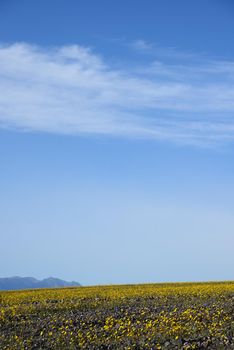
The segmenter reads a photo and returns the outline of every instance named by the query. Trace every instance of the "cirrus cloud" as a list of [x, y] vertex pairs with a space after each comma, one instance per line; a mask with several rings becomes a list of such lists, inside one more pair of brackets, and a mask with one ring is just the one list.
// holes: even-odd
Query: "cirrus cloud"
[[102, 134], [127, 137], [163, 140], [185, 144], [202, 145], [231, 142], [234, 140], [234, 62], [219, 61], [189, 62], [185, 64], [175, 64], [152, 60], [141, 67], [132, 65], [132, 69], [124, 67], [117, 69], [108, 64], [102, 57], [93, 52], [88, 48], [75, 45], [52, 48], [47, 48], [21, 43], [0, 46], [0, 126], [22, 130], [58, 133], [77, 134]]

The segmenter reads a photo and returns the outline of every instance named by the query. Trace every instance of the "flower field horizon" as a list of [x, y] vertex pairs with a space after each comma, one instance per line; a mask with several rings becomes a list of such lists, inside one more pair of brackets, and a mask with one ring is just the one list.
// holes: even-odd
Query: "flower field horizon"
[[43, 349], [124, 349], [128, 350], [153, 349], [234, 349], [234, 281], [225, 281], [223, 282], [189, 282], [149, 284], [92, 286], [84, 287], [73, 287], [58, 289], [43, 289], [0, 292], [0, 350]]

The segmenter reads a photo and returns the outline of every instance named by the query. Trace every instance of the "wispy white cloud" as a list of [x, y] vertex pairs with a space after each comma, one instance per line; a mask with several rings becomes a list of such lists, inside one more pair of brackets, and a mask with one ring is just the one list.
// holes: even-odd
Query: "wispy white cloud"
[[143, 51], [143, 52], [152, 51], [154, 47], [153, 46], [151, 43], [141, 39], [139, 39], [134, 41], [129, 44], [128, 45], [132, 48], [136, 50]]
[[234, 62], [203, 60], [205, 62], [181, 64], [169, 64], [162, 61], [153, 61], [140, 67], [134, 67], [134, 62], [131, 70], [123, 66], [121, 70], [117, 70], [107, 64], [104, 59], [87, 48], [75, 45], [55, 48], [46, 48], [20, 43], [10, 45], [1, 45], [0, 50], [0, 126], [28, 130], [69, 134], [94, 133], [129, 137], [146, 138], [198, 145], [232, 142], [234, 138]]
[[201, 53], [198, 55], [193, 52], [179, 50], [177, 47], [169, 46], [171, 47], [164, 47], [162, 46], [158, 43], [154, 43], [141, 39], [140, 39], [130, 42], [125, 42], [125, 45], [128, 47], [132, 50], [134, 50], [139, 53], [145, 54], [163, 59], [165, 59], [171, 61], [182, 61], [190, 59], [191, 60], [196, 60], [200, 61], [200, 60], [205, 58], [205, 53]]

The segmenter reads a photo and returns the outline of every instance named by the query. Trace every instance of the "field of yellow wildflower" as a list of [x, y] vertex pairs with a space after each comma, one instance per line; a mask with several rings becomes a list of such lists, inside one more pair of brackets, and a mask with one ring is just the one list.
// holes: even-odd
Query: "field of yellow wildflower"
[[234, 349], [234, 282], [222, 282], [218, 283], [194, 283], [160, 284], [84, 287], [60, 289], [0, 292], [0, 350], [31, 349], [133, 349], [137, 350], [146, 349]]

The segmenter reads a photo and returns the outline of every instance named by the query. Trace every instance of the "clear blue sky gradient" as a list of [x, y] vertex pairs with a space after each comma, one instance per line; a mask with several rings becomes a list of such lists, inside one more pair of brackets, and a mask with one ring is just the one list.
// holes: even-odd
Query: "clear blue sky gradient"
[[[206, 142], [212, 130], [205, 130], [197, 143], [197, 134], [192, 134], [193, 142], [184, 142], [185, 136], [191, 137], [186, 128], [181, 143], [177, 132], [175, 142], [169, 138], [159, 139], [107, 133], [63, 133], [52, 125], [51, 131], [37, 125], [24, 132], [16, 120], [10, 127], [4, 120], [0, 99], [0, 220], [1, 252], [0, 256], [1, 276], [21, 275], [39, 277], [54, 276], [69, 280], [76, 280], [83, 284], [135, 283], [171, 281], [216, 280], [234, 279], [233, 267], [234, 225], [234, 143], [229, 129], [219, 133], [219, 141], [214, 143]], [[124, 68], [125, 73], [140, 67], [148, 68], [148, 63], [156, 59], [168, 66], [181, 67], [192, 65], [194, 71], [215, 62], [215, 67], [234, 66], [234, 3], [230, 0], [121, 0], [117, 1], [63, 0], [19, 0], [1, 0], [0, 5], [0, 39], [2, 45], [28, 44], [31, 51], [32, 44], [47, 52], [53, 47], [72, 45], [90, 48], [116, 71]], [[218, 118], [234, 121], [234, 112], [230, 100], [230, 110], [218, 110]], [[229, 79], [222, 70], [219, 76], [222, 85], [234, 86], [233, 76]], [[142, 120], [149, 118], [150, 111], [140, 105], [136, 111]], [[185, 120], [191, 114], [196, 122], [197, 112], [191, 109], [183, 113]], [[214, 111], [206, 110], [204, 114], [207, 122]], [[206, 87], [208, 77], [198, 82]], [[19, 107], [12, 98], [12, 110]], [[175, 121], [179, 113], [176, 109], [173, 113]], [[198, 84], [193, 76], [193, 87]], [[230, 131], [234, 123], [228, 123]]]

